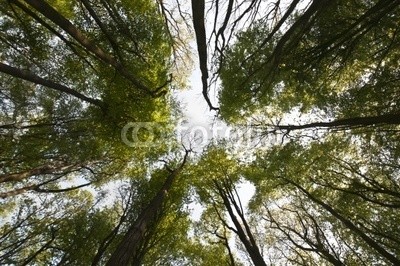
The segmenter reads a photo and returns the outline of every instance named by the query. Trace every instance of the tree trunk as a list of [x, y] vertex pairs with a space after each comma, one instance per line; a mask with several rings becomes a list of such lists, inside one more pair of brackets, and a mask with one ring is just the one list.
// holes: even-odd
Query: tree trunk
[[209, 98], [208, 93], [208, 79], [207, 56], [207, 47], [206, 34], [204, 22], [205, 2], [204, 0], [192, 0], [191, 3], [192, 7], [193, 27], [195, 32], [196, 38], [197, 47], [198, 51], [200, 68], [202, 76], [202, 83], [203, 87], [202, 90], [203, 96], [209, 106], [210, 110], [220, 110], [213, 106]]
[[132, 258], [135, 258], [140, 246], [145, 240], [146, 234], [153, 225], [157, 223], [159, 217], [163, 210], [163, 205], [167, 196], [168, 192], [171, 188], [174, 181], [182, 169], [186, 161], [189, 151], [186, 151], [186, 153], [182, 163], [178, 168], [170, 172], [161, 188], [147, 206], [141, 213], [136, 220], [131, 226], [111, 256], [106, 265], [109, 266], [117, 266], [128, 265], [132, 262]]
[[[230, 217], [236, 228], [236, 233], [241, 241], [245, 247], [251, 259], [255, 266], [265, 266], [267, 265], [264, 260], [250, 230], [248, 225], [245, 219], [241, 216], [243, 225], [244, 225], [245, 229], [242, 226], [235, 214], [232, 208], [229, 197], [221, 186], [215, 181], [215, 184], [219, 194], [222, 199], [225, 206], [228, 212]], [[239, 212], [237, 208], [235, 209]]]
[[52, 174], [69, 170], [73, 168], [74, 167], [78, 167], [81, 165], [79, 164], [73, 164], [58, 163], [51, 165], [52, 164], [47, 164], [21, 172], [16, 173], [12, 173], [0, 175], [0, 183], [6, 182], [10, 182], [21, 181], [29, 177], [37, 175]]

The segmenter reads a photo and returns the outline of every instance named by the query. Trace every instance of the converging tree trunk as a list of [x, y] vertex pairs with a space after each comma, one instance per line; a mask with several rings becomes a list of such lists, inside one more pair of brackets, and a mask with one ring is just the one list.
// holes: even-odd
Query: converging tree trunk
[[186, 162], [189, 151], [186, 151], [183, 161], [178, 168], [171, 170], [164, 183], [160, 189], [144, 210], [140, 214], [136, 220], [131, 226], [111, 256], [106, 265], [111, 266], [129, 265], [136, 256], [143, 241], [145, 241], [146, 234], [152, 226], [156, 224], [164, 207], [164, 203], [169, 191], [171, 188], [174, 181], [181, 171]]
[[54, 23], [66, 32], [89, 52], [95, 55], [98, 59], [111, 66], [115, 68], [119, 73], [130, 81], [137, 89], [142, 91], [152, 96], [153, 97], [157, 97], [163, 95], [159, 92], [166, 86], [164, 85], [152, 90], [148, 87], [141, 81], [132, 74], [124, 65], [111, 55], [98, 46], [94, 41], [90, 39], [81, 31], [76, 27], [66, 18], [46, 2], [42, 0], [23, 0], [33, 8], [39, 12], [48, 19]]
[[[245, 218], [243, 210], [241, 204], [236, 201], [234, 193], [236, 192], [234, 188], [230, 187], [233, 185], [230, 180], [224, 180], [222, 184], [221, 184], [216, 181], [214, 183], [219, 195], [222, 199], [225, 207], [236, 229], [230, 229], [237, 234], [239, 238], [245, 247], [251, 259], [255, 266], [267, 266], [260, 252], [260, 250], [251, 231], [250, 227]], [[235, 215], [235, 211], [239, 217], [239, 218]]]
[[202, 86], [203, 86], [202, 90], [203, 96], [209, 106], [210, 110], [220, 110], [213, 106], [209, 97], [208, 92], [208, 79], [207, 56], [207, 43], [205, 27], [204, 23], [205, 1], [203, 0], [192, 0], [192, 5], [193, 27], [195, 32], [196, 38], [197, 47], [198, 51], [200, 68], [202, 76]]
[[331, 206], [313, 195], [310, 192], [300, 185], [292, 181], [284, 179], [293, 185], [306, 195], [310, 200], [322, 207], [343, 224], [356, 235], [363, 239], [367, 245], [368, 245], [376, 251], [383, 257], [395, 265], [400, 265], [400, 259], [393, 254], [389, 252], [382, 246], [362, 230], [350, 220], [348, 219]]

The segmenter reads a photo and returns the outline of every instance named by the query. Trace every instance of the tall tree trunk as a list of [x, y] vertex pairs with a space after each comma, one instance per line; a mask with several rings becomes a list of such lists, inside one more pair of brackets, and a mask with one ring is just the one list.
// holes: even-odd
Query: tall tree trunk
[[181, 171], [186, 162], [189, 151], [187, 151], [182, 162], [179, 167], [174, 170], [170, 171], [170, 173], [167, 177], [164, 183], [158, 192], [143, 211], [140, 214], [136, 220], [131, 226], [111, 256], [106, 265], [109, 266], [117, 266], [128, 265], [137, 254], [141, 245], [145, 240], [146, 234], [157, 222], [159, 217], [162, 212], [164, 207], [164, 203], [168, 193], [171, 188], [174, 181]]
[[195, 32], [198, 51], [200, 68], [202, 76], [202, 86], [203, 86], [202, 90], [203, 96], [209, 106], [210, 110], [220, 110], [213, 106], [209, 98], [208, 93], [208, 79], [207, 56], [207, 44], [205, 27], [204, 23], [205, 1], [203, 0], [192, 0], [191, 3], [192, 7], [193, 27]]
[[0, 175], [0, 183], [7, 182], [11, 182], [22, 181], [32, 176], [39, 175], [53, 174], [65, 171], [69, 171], [75, 167], [79, 167], [82, 165], [80, 164], [68, 164], [60, 162], [61, 163], [48, 164], [42, 165], [38, 167], [16, 173], [9, 173]]
[[[218, 191], [218, 193], [223, 200], [224, 205], [227, 210], [230, 217], [232, 221], [235, 226], [236, 230], [235, 232], [245, 247], [251, 259], [255, 266], [265, 266], [267, 265], [264, 260], [256, 243], [249, 226], [246, 221], [243, 214], [238, 207], [236, 202], [230, 202], [235, 200], [226, 193], [230, 193], [230, 191], [225, 191], [229, 189], [227, 186], [222, 185], [222, 186], [215, 181], [214, 183]], [[241, 223], [235, 214], [232, 208], [232, 203], [235, 208], [241, 219]]]

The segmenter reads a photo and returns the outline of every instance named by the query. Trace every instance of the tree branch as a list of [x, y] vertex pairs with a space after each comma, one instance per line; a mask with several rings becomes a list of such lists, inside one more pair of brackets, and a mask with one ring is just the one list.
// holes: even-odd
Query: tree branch
[[104, 111], [106, 111], [107, 106], [103, 101], [96, 99], [91, 98], [84, 95], [79, 92], [64, 85], [43, 78], [34, 74], [34, 73], [24, 70], [16, 68], [6, 64], [0, 62], [0, 72], [2, 72], [12, 76], [18, 78], [38, 84], [70, 95], [75, 97], [81, 100], [100, 107]]

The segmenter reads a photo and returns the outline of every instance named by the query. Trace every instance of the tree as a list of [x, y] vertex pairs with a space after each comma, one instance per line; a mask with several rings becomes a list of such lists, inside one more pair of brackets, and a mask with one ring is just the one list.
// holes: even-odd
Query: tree
[[145, 240], [152, 227], [156, 226], [163, 212], [164, 204], [166, 198], [175, 180], [182, 170], [186, 163], [189, 154], [189, 150], [186, 150], [181, 164], [174, 170], [167, 168], [169, 173], [164, 182], [157, 193], [139, 215], [135, 221], [130, 226], [122, 241], [120, 242], [108, 261], [106, 265], [126, 265], [134, 262], [140, 264], [140, 259], [138, 259], [138, 250]]
[[[397, 227], [400, 216], [399, 51], [400, 2], [395, 0], [243, 1], [228, 0], [198, 1], [102, 0], [50, 1], [36, 0], [11, 0], [0, 3], [0, 217], [0, 264], [25, 265], [374, 265], [400, 265], [400, 232]], [[182, 152], [174, 136], [176, 123], [182, 115], [182, 106], [174, 97], [177, 88], [186, 86], [181, 77], [191, 74], [183, 67], [185, 63], [194, 39], [202, 78], [201, 92], [210, 109], [229, 125], [241, 129], [247, 123], [255, 140], [268, 140], [260, 144], [224, 140], [201, 151], [195, 147]], [[210, 98], [211, 85], [218, 90], [218, 101]], [[280, 142], [268, 142], [275, 136], [282, 137]]]
[[[39, 197], [26, 198], [22, 201], [19, 201], [15, 215], [1, 227], [1, 253], [0, 260], [2, 264], [16, 264], [21, 265], [57, 263], [61, 265], [70, 263], [82, 265], [90, 262], [92, 253], [96, 250], [97, 243], [103, 238], [105, 234], [112, 226], [117, 216], [115, 212], [111, 209], [104, 208], [100, 210], [94, 200], [93, 196], [87, 191], [64, 192], [62, 197], [58, 194]], [[78, 206], [77, 202], [81, 202]]]
[[120, 172], [133, 157], [140, 161], [152, 156], [156, 157], [165, 151], [166, 146], [159, 145], [160, 150], [149, 153], [146, 148], [133, 150], [119, 140], [122, 127], [127, 123], [144, 121], [165, 122], [170, 121], [170, 101], [160, 95], [167, 92], [170, 81], [168, 75], [170, 47], [162, 17], [153, 15], [156, 5], [148, 1], [101, 3], [94, 4], [88, 1], [50, 4], [43, 1], [9, 1], [1, 4], [1, 34], [2, 62], [0, 66], [2, 88], [0, 96], [2, 108], [0, 130], [3, 146], [0, 152], [1, 163], [0, 182], [4, 184], [4, 189], [1, 193], [2, 198], [28, 191], [47, 192], [66, 189], [57, 187], [60, 182], [73, 177], [85, 177], [87, 185], [110, 177]]
[[[230, 264], [235, 265], [235, 259], [232, 253], [227, 235], [226, 230], [230, 231], [238, 237], [240, 242], [244, 245], [245, 249], [254, 265], [266, 265], [254, 235], [245, 216], [244, 207], [241, 202], [237, 191], [235, 187], [239, 182], [239, 172], [237, 167], [237, 163], [234, 159], [230, 159], [225, 151], [219, 147], [210, 147], [198, 163], [195, 171], [192, 175], [197, 177], [196, 188], [200, 198], [210, 211], [206, 214], [216, 217], [214, 222], [220, 223], [214, 230], [208, 229], [217, 239], [224, 240], [220, 243], [226, 248], [230, 256]], [[214, 169], [210, 175], [206, 169]], [[229, 219], [233, 225], [230, 226]]]
[[[150, 1], [139, 1], [131, 2], [121, 1], [93, 3], [89, 1], [64, 2], [26, 1], [9, 1], [1, 4], [1, 32], [0, 44], [2, 49], [0, 70], [1, 92], [0, 134], [2, 143], [0, 150], [0, 181], [2, 185], [1, 197], [6, 199], [11, 214], [31, 195], [16, 196], [28, 191], [35, 192], [37, 198], [54, 197], [61, 202], [68, 202], [68, 191], [76, 190], [89, 185], [103, 196], [104, 184], [114, 185], [119, 180], [145, 176], [147, 166], [158, 160], [167, 150], [173, 149], [174, 143], [161, 144], [151, 149], [147, 147], [130, 147], [121, 141], [121, 129], [129, 122], [140, 122], [144, 121], [173, 123], [174, 103], [167, 95], [171, 79], [169, 74], [171, 45], [161, 14], [157, 10], [157, 5]], [[12, 251], [21, 263], [31, 263], [37, 261], [79, 264], [90, 264], [98, 247], [94, 243], [107, 239], [105, 232], [112, 240], [118, 230], [111, 232], [110, 226], [121, 226], [127, 214], [117, 215], [107, 222], [107, 207], [97, 212], [91, 210], [84, 214], [75, 215], [72, 210], [66, 210], [65, 215], [71, 217], [60, 219], [59, 223], [66, 225], [61, 236], [52, 232], [37, 233], [30, 223], [28, 229], [17, 236], [27, 236], [25, 240], [14, 237], [15, 245], [30, 246], [32, 250], [37, 248], [31, 257], [26, 258], [18, 248]], [[90, 237], [91, 223], [98, 219], [107, 225], [97, 239]], [[57, 212], [46, 214], [37, 228], [50, 226]], [[48, 239], [41, 247], [28, 241], [32, 237]], [[105, 251], [116, 244], [105, 242]], [[85, 253], [82, 249], [86, 244], [92, 248]], [[146, 137], [146, 132], [139, 131], [139, 138]], [[11, 221], [19, 225], [18, 218], [10, 217]], [[68, 242], [68, 237], [78, 241], [72, 244]], [[162, 133], [167, 134], [170, 128], [165, 127]], [[53, 209], [52, 203], [46, 203], [47, 208]], [[81, 226], [81, 234], [73, 232]], [[11, 257], [10, 253], [5, 253], [4, 258]], [[90, 243], [80, 237], [88, 237]], [[4, 245], [6, 249], [14, 247]]]
[[261, 155], [255, 163], [254, 170], [249, 171], [248, 178], [257, 184], [258, 192], [252, 203], [252, 207], [258, 214], [263, 216], [271, 229], [282, 233], [286, 243], [296, 253], [300, 251], [315, 252], [324, 259], [334, 264], [365, 263], [381, 260], [396, 264], [399, 258], [399, 251], [396, 247], [398, 240], [398, 232], [392, 230], [394, 219], [398, 216], [397, 203], [398, 187], [394, 181], [396, 177], [396, 165], [381, 162], [382, 157], [374, 152], [378, 159], [371, 159], [371, 154], [358, 150], [358, 142], [345, 141], [341, 138], [336, 137], [325, 143], [317, 143], [304, 147], [296, 143], [290, 143], [282, 147], [278, 147], [268, 152], [266, 156]]
[[218, 108], [214, 107], [209, 98], [208, 91], [208, 70], [207, 63], [208, 65], [207, 54], [207, 50], [205, 24], [205, 0], [197, 1], [191, 1], [192, 9], [193, 25], [196, 35], [196, 40], [199, 57], [199, 62], [200, 68], [202, 75], [202, 83], [203, 87], [202, 90], [203, 96], [210, 108], [210, 110], [218, 110]]
[[[303, 112], [311, 111], [325, 113], [330, 117], [341, 119], [397, 114], [397, 93], [396, 74], [398, 53], [395, 47], [398, 43], [396, 20], [399, 7], [397, 1], [373, 1], [359, 5], [354, 1], [341, 1], [331, 2], [327, 5], [320, 1], [313, 1], [303, 13], [290, 15], [292, 21], [286, 31], [271, 30], [268, 24], [263, 23], [262, 19], [238, 35], [236, 43], [225, 51], [225, 62], [220, 69], [222, 88], [220, 93], [221, 105], [221, 116], [230, 121], [236, 121], [243, 114], [250, 114], [257, 110], [263, 111], [264, 107], [273, 108], [277, 114], [287, 112], [297, 107]], [[376, 95], [384, 91], [385, 97]]]

